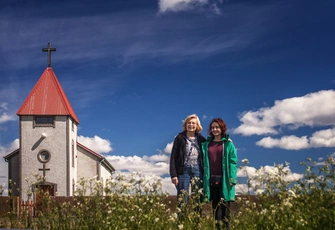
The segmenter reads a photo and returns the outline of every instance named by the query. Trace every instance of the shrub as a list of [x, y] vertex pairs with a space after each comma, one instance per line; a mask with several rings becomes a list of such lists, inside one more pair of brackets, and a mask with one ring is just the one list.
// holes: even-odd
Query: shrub
[[[202, 194], [200, 189], [190, 194], [189, 201], [185, 203], [185, 194], [179, 198], [177, 208], [173, 207], [167, 202], [168, 196], [161, 188], [161, 179], [157, 177], [148, 178], [139, 173], [115, 175], [103, 183], [95, 178], [88, 180], [80, 180], [74, 197], [66, 198], [49, 196], [48, 193], [40, 194], [40, 198], [35, 203], [36, 216], [34, 217], [25, 212], [18, 214], [10, 212], [0, 220], [1, 227], [28, 229], [72, 229], [77, 230], [90, 229], [165, 229], [216, 229], [210, 205], [200, 202]], [[246, 195], [237, 197], [238, 210], [232, 212], [230, 229], [243, 230], [314, 230], [318, 229], [327, 230], [335, 229], [335, 174], [335, 163], [334, 158], [327, 158], [322, 166], [308, 159], [300, 164], [307, 169], [302, 177], [294, 178], [290, 176], [289, 163], [277, 164], [269, 170], [262, 167], [256, 171], [254, 175], [247, 175], [248, 189]], [[192, 180], [192, 186], [197, 186], [196, 182]], [[249, 164], [248, 160], [244, 160], [245, 166]], [[36, 190], [37, 196], [40, 191]], [[240, 169], [245, 170], [246, 166]]]
[[288, 177], [289, 164], [275, 164], [275, 173], [270, 174], [266, 174], [262, 168], [256, 171], [255, 176], [248, 178], [249, 185], [257, 194], [257, 200], [251, 203], [249, 199], [242, 199], [238, 202], [242, 205], [238, 212], [233, 219], [233, 229], [264, 230], [290, 229], [293, 230], [314, 230], [318, 229], [327, 230], [331, 230], [335, 229], [335, 186], [335, 170], [334, 158], [329, 157], [325, 160], [324, 165], [319, 165], [310, 159], [300, 163], [307, 168], [303, 177], [297, 180]]

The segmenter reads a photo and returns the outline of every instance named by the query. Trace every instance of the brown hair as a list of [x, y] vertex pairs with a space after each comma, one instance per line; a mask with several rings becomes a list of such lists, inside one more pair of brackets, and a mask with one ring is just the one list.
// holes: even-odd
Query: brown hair
[[220, 118], [214, 118], [211, 122], [209, 126], [208, 133], [213, 139], [214, 137], [214, 136], [211, 131], [211, 126], [213, 122], [219, 123], [218, 124], [222, 132], [221, 135], [221, 137], [225, 137], [226, 136], [227, 126], [225, 122]]
[[194, 132], [199, 133], [201, 132], [203, 128], [202, 127], [199, 119], [197, 115], [195, 114], [191, 114], [193, 115], [189, 115], [183, 122], [182, 129], [184, 131], [188, 130], [186, 128], [186, 126], [189, 121], [190, 120], [194, 118], [196, 119], [196, 126], [197, 124], [196, 131]]

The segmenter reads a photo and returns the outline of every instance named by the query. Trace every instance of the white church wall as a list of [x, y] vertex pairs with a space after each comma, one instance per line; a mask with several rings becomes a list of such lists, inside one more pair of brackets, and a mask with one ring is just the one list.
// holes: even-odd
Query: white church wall
[[69, 154], [68, 158], [69, 164], [69, 172], [70, 170], [69, 181], [70, 185], [69, 186], [69, 195], [73, 195], [75, 186], [77, 183], [77, 167], [78, 169], [77, 162], [77, 124], [71, 119], [69, 119], [68, 122], [69, 126], [68, 124], [69, 141], [70, 139], [69, 146]]
[[[68, 149], [68, 142], [66, 138], [66, 124], [67, 116], [55, 116], [55, 127], [37, 127], [33, 128], [33, 116], [21, 116], [21, 149], [21, 161], [22, 167], [21, 178], [28, 178], [29, 181], [34, 181], [34, 175], [36, 174], [42, 176], [43, 172], [38, 170], [43, 168], [43, 164], [38, 159], [38, 153], [43, 150], [49, 151], [51, 155], [50, 161], [46, 163], [46, 168], [51, 170], [45, 172], [45, 178], [47, 182], [53, 183], [57, 184], [57, 193], [54, 195], [63, 196], [67, 196], [66, 191], [67, 159], [66, 157]], [[21, 197], [25, 200], [27, 197], [24, 191], [29, 190], [28, 183], [21, 181], [21, 186], [22, 190]], [[46, 137], [42, 138], [42, 133], [44, 133]]]
[[98, 163], [97, 158], [93, 156], [93, 155], [86, 152], [86, 150], [85, 150], [80, 147], [78, 147], [77, 150], [77, 169], [78, 167], [77, 179], [78, 181], [82, 178], [87, 181], [98, 176], [98, 169], [97, 167]]
[[106, 181], [106, 179], [110, 179], [111, 178], [111, 174], [102, 164], [101, 166], [101, 178], [99, 178], [103, 181]]
[[[101, 164], [100, 167], [101, 177], [99, 178], [102, 183], [103, 186], [106, 186], [106, 181], [112, 178], [112, 176], [110, 172], [105, 168], [103, 164]], [[104, 191], [103, 193], [105, 194]]]

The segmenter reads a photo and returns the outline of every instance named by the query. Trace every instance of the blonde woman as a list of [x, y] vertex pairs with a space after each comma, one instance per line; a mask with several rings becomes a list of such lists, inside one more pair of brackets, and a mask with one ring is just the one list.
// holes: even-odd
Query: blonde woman
[[202, 180], [203, 170], [203, 156], [201, 148], [201, 143], [207, 140], [199, 133], [203, 130], [199, 119], [196, 114], [192, 114], [183, 121], [182, 130], [179, 134], [175, 137], [172, 149], [170, 161], [170, 174], [172, 182], [176, 187], [177, 191], [177, 198], [182, 194], [183, 190], [186, 192], [186, 203], [188, 198], [187, 194], [189, 190], [190, 183], [193, 178], [197, 178], [198, 184], [194, 187], [199, 189], [202, 185], [201, 180]]

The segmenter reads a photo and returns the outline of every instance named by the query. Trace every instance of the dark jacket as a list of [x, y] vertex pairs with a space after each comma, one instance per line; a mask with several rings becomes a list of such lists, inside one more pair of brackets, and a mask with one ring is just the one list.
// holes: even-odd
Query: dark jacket
[[[184, 170], [184, 166], [186, 155], [186, 131], [184, 131], [180, 133], [175, 137], [171, 153], [170, 162], [170, 174], [171, 178], [176, 177], [178, 177], [178, 175], [182, 175]], [[206, 141], [206, 138], [201, 135], [200, 133], [196, 133], [198, 143], [200, 150], [199, 156], [200, 168], [201, 172], [203, 172], [203, 154], [201, 149], [202, 143], [202, 142]]]

